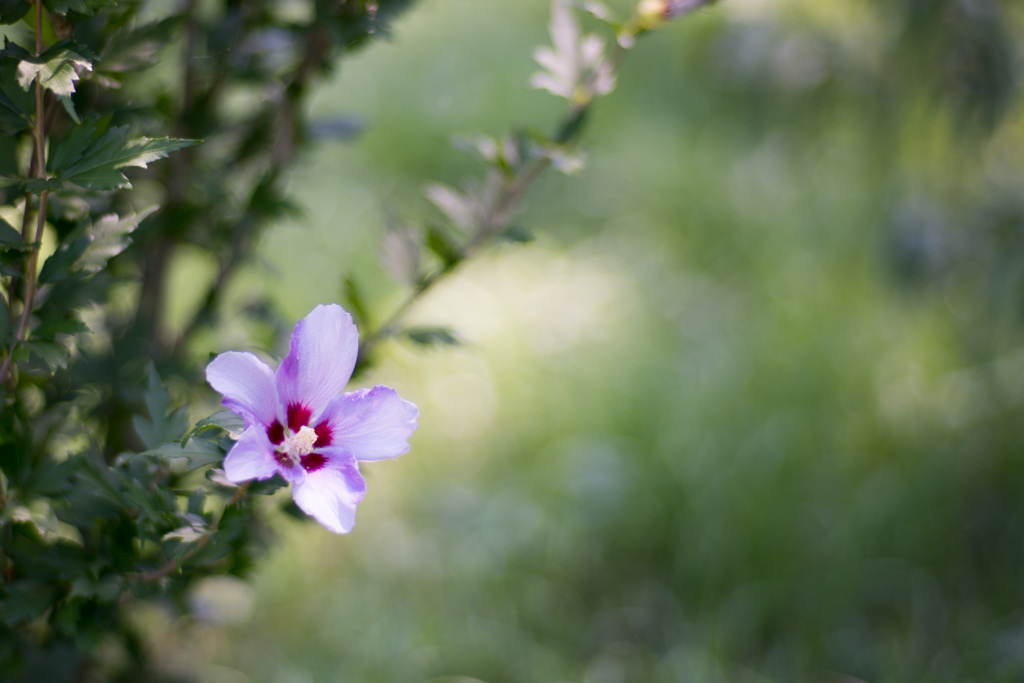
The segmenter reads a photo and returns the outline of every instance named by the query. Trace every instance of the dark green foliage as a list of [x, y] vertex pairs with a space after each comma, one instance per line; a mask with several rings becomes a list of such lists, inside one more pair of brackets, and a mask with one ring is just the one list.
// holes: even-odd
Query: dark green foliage
[[[304, 113], [310, 88], [344, 53], [382, 33], [408, 1], [310, 4], [309, 16], [283, 18], [273, 3], [257, 2], [170, 6], [107, 0], [47, 0], [39, 35], [24, 39], [24, 26], [10, 32], [0, 56], [0, 205], [26, 215], [17, 227], [0, 221], [0, 270], [6, 287], [0, 308], [0, 400], [0, 640], [0, 678], [7, 680], [149, 680], [145, 656], [122, 611], [133, 600], [166, 595], [179, 604], [192, 582], [203, 576], [247, 572], [267, 540], [259, 515], [240, 490], [215, 472], [244, 423], [226, 410], [190, 426], [188, 405], [201, 388], [201, 364], [188, 357], [190, 340], [218, 321], [222, 293], [270, 223], [293, 213], [281, 174], [310, 137]], [[163, 335], [168, 265], [181, 247], [198, 247], [215, 256], [219, 272], [177, 340]], [[30, 2], [0, 1], [0, 23], [16, 23], [32, 10]], [[113, 297], [133, 282], [139, 294], [136, 310], [114, 314]], [[255, 301], [247, 309], [254, 320], [281, 327], [265, 302]], [[103, 662], [96, 648], [115, 641], [125, 651], [124, 662]], [[242, 110], [229, 104], [243, 88], [259, 94], [257, 107]], [[39, 264], [37, 235], [57, 238], [54, 252]], [[252, 493], [271, 494], [285, 483], [276, 478], [252, 485]], [[129, 192], [137, 178], [146, 188], [144, 200]], [[36, 143], [42, 134], [46, 166], [40, 169]], [[157, 366], [174, 389], [177, 405], [157, 373]], [[49, 233], [34, 213], [44, 205]]]

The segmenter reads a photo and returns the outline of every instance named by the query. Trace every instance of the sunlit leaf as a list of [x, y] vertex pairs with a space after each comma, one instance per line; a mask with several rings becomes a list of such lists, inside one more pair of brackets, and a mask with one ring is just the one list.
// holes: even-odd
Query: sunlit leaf
[[146, 167], [148, 163], [166, 157], [170, 152], [199, 143], [198, 141], [167, 138], [152, 139], [145, 137], [126, 139], [128, 126], [112, 127], [90, 142], [65, 169], [57, 169], [59, 178], [91, 189], [110, 190], [131, 186], [122, 170], [127, 167]]

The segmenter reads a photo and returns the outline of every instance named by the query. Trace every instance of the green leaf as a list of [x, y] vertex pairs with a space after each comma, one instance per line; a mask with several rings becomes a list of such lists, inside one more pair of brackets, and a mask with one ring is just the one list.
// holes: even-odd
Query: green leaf
[[7, 53], [14, 51], [22, 52], [14, 45], [8, 42], [0, 61], [0, 131], [10, 135], [14, 135], [30, 127], [32, 122], [32, 112], [34, 108], [33, 96], [22, 89], [18, 83], [17, 70], [20, 59]]
[[0, 247], [7, 248], [28, 248], [29, 246], [23, 240], [21, 233], [14, 228], [0, 217]]
[[0, 602], [0, 622], [12, 626], [20, 622], [32, 620], [42, 615], [55, 599], [57, 594], [56, 587], [50, 584], [31, 579], [26, 579], [7, 584], [4, 588], [6, 595]]
[[423, 245], [422, 232], [413, 225], [409, 224], [400, 224], [390, 219], [389, 224], [381, 243], [379, 260], [386, 271], [399, 282], [408, 285], [415, 285], [420, 277], [420, 262]]
[[0, 0], [0, 25], [8, 25], [13, 24], [20, 20], [28, 11], [32, 7], [31, 3], [25, 0]]
[[77, 577], [72, 583], [68, 597], [96, 598], [102, 602], [112, 602], [119, 598], [124, 587], [124, 581], [121, 577], [110, 575], [97, 580], [84, 576]]
[[461, 248], [454, 242], [448, 234], [435, 227], [428, 227], [426, 237], [425, 244], [429, 250], [437, 256], [443, 263], [446, 270], [449, 270], [459, 263], [465, 258]]
[[25, 362], [29, 359], [30, 355], [34, 355], [43, 361], [52, 373], [58, 369], [66, 367], [70, 353], [67, 347], [58, 342], [45, 340], [29, 340], [18, 345], [15, 351], [15, 360], [19, 362]]
[[368, 320], [367, 309], [361, 289], [357, 282], [351, 276], [346, 276], [343, 281], [343, 297], [346, 304], [346, 308], [353, 314], [357, 326], [362, 327], [368, 325]]
[[75, 126], [62, 138], [48, 161], [49, 170], [55, 174], [81, 159], [90, 142], [95, 137], [98, 120], [95, 116], [90, 116], [86, 120]]
[[196, 423], [195, 427], [186, 434], [181, 440], [182, 444], [203, 430], [212, 427], [220, 428], [229, 434], [239, 434], [244, 428], [245, 424], [243, 419], [231, 410], [222, 410]]
[[200, 141], [165, 138], [153, 139], [145, 137], [126, 140], [128, 126], [112, 127], [97, 137], [79, 154], [77, 159], [57, 174], [60, 179], [77, 184], [90, 189], [109, 190], [124, 188], [131, 186], [121, 169], [128, 167], [146, 167], [148, 163], [165, 157], [172, 152], [198, 143]]
[[86, 273], [93, 273], [101, 270], [112, 257], [124, 251], [131, 242], [129, 236], [143, 219], [155, 211], [157, 207], [152, 207], [137, 214], [133, 213], [122, 217], [112, 214], [100, 217], [88, 231], [89, 245], [75, 262], [74, 270]]
[[186, 469], [191, 470], [222, 462], [225, 454], [219, 444], [204, 438], [196, 437], [188, 440], [184, 445], [176, 441], [152, 448], [139, 454], [152, 456], [176, 458], [184, 457], [188, 460]]
[[495, 239], [499, 241], [505, 241], [515, 243], [526, 243], [534, 241], [536, 238], [534, 234], [527, 229], [517, 225], [513, 225], [499, 233]]
[[441, 184], [430, 184], [424, 190], [424, 195], [448, 217], [455, 226], [467, 231], [473, 230], [476, 226], [478, 219], [478, 210], [477, 203], [473, 197]]
[[403, 334], [414, 343], [424, 346], [436, 347], [439, 346], [456, 346], [461, 345], [461, 342], [450, 329], [442, 327], [411, 327], [403, 330]]
[[34, 339], [45, 339], [52, 340], [56, 335], [61, 334], [71, 335], [83, 332], [88, 332], [89, 328], [82, 322], [74, 318], [58, 318], [44, 322], [31, 332]]
[[63, 183], [56, 179], [50, 178], [44, 179], [38, 178], [20, 180], [20, 185], [24, 191], [35, 194], [40, 194], [44, 191], [60, 191], [63, 187]]
[[102, 72], [121, 73], [140, 70], [156, 64], [160, 49], [169, 42], [184, 21], [184, 16], [175, 16], [170, 18], [153, 22], [140, 26], [124, 26], [111, 36], [104, 47], [98, 67]]
[[150, 363], [147, 379], [147, 387], [143, 399], [150, 418], [137, 415], [133, 417], [133, 428], [148, 449], [153, 449], [180, 438], [187, 426], [188, 408], [184, 406], [174, 411], [170, 411], [170, 397], [162, 383], [154, 365]]
[[75, 92], [75, 84], [80, 78], [79, 71], [91, 71], [96, 57], [89, 49], [68, 41], [62, 41], [49, 49], [38, 57], [27, 56], [23, 57], [17, 68], [17, 78], [22, 89], [28, 91], [32, 83], [38, 80], [43, 86], [61, 100], [73, 120], [80, 121], [69, 97]]
[[129, 235], [139, 224], [142, 220], [155, 211], [157, 207], [152, 207], [137, 214], [129, 214], [123, 217], [112, 214], [100, 217], [97, 221], [83, 224], [64, 239], [63, 243], [45, 262], [39, 276], [39, 282], [43, 284], [55, 282], [74, 274], [90, 274], [101, 270], [111, 258], [124, 250], [131, 242]]
[[84, 16], [91, 16], [95, 14], [96, 10], [104, 8], [117, 6], [116, 0], [44, 0], [44, 6], [51, 11], [62, 15], [66, 15], [72, 13]]

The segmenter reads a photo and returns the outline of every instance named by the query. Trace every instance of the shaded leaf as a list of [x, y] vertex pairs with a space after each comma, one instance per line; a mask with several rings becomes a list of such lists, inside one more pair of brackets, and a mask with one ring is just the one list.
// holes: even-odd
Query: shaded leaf
[[212, 427], [219, 428], [232, 435], [240, 434], [243, 430], [245, 425], [244, 419], [230, 410], [222, 410], [198, 422], [193, 429], [186, 433], [181, 440], [183, 444], [188, 440], [203, 430]]
[[0, 247], [7, 248], [26, 248], [30, 247], [23, 240], [21, 233], [1, 218], [0, 219]]
[[391, 223], [388, 227], [381, 242], [380, 257], [381, 264], [389, 274], [399, 282], [409, 285], [415, 285], [419, 280], [420, 262], [423, 245], [422, 233], [412, 225]]
[[82, 322], [74, 318], [58, 318], [43, 323], [35, 329], [32, 333], [33, 338], [52, 340], [56, 335], [61, 334], [71, 335], [83, 332], [88, 332], [89, 328]]
[[143, 396], [149, 419], [139, 415], [133, 416], [133, 426], [136, 432], [147, 448], [152, 449], [162, 444], [179, 439], [187, 426], [187, 406], [170, 412], [170, 396], [161, 381], [155, 367], [151, 362], [148, 370], [146, 391]]
[[5, 596], [0, 602], [0, 622], [12, 626], [20, 622], [32, 620], [42, 615], [50, 606], [57, 596], [56, 587], [51, 584], [31, 579], [25, 579], [4, 585]]
[[452, 240], [448, 234], [434, 227], [428, 227], [425, 244], [429, 250], [437, 256], [442, 262], [446, 269], [450, 269], [459, 263], [465, 258], [460, 247]]
[[16, 23], [28, 12], [32, 5], [26, 0], [0, 0], [0, 25], [7, 25]]
[[124, 578], [114, 575], [109, 575], [97, 580], [84, 576], [77, 577], [72, 583], [69, 598], [79, 597], [86, 598], [94, 598], [104, 602], [113, 602], [119, 598], [124, 587]]
[[346, 276], [343, 281], [343, 296], [348, 309], [353, 316], [358, 326], [362, 327], [368, 325], [368, 310], [365, 304], [361, 289], [358, 284], [352, 277]]
[[176, 16], [135, 27], [130, 25], [121, 28], [109, 38], [103, 50], [97, 69], [106, 72], [120, 73], [140, 70], [156, 64], [160, 49], [169, 42], [184, 20], [184, 16]]
[[522, 226], [512, 225], [496, 235], [496, 240], [517, 243], [526, 243], [534, 241], [536, 238], [532, 232]]
[[419, 345], [435, 347], [440, 346], [456, 346], [461, 345], [461, 342], [450, 329], [442, 327], [411, 327], [403, 330], [403, 334], [410, 340]]
[[51, 11], [59, 14], [66, 15], [70, 13], [86, 16], [91, 16], [95, 14], [96, 10], [104, 8], [117, 6], [116, 0], [44, 0], [44, 6]]
[[477, 223], [476, 204], [472, 198], [447, 186], [439, 184], [430, 184], [424, 190], [424, 195], [442, 211], [452, 222], [456, 226], [464, 230], [471, 231]]
[[[0, 106], [0, 131], [9, 135], [13, 135], [30, 127], [32, 120], [31, 112], [35, 109], [32, 95], [21, 88], [18, 82], [17, 71], [19, 62], [17, 58], [4, 54], [0, 60]], [[7, 42], [5, 52], [13, 50], [13, 44]]]
[[54, 253], [45, 262], [39, 277], [40, 283], [52, 283], [77, 273], [90, 274], [101, 270], [111, 258], [124, 250], [131, 242], [129, 235], [141, 221], [157, 208], [153, 207], [138, 214], [129, 214], [123, 217], [112, 214], [100, 217], [97, 221], [83, 224], [68, 236]]
[[225, 454], [218, 444], [203, 438], [191, 438], [183, 445], [177, 441], [152, 448], [137, 455], [144, 455], [175, 458], [188, 458], [186, 470], [193, 470], [207, 465], [219, 463], [223, 460]]
[[58, 342], [45, 340], [29, 340], [18, 345], [15, 354], [15, 360], [20, 363], [27, 362], [30, 356], [35, 356], [44, 362], [52, 373], [58, 369], [66, 367], [70, 353], [67, 347]]

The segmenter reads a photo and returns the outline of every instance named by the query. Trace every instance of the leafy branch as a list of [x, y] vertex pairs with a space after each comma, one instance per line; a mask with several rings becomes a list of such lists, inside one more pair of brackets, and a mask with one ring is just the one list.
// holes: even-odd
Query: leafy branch
[[[455, 343], [458, 339], [443, 329], [426, 336], [402, 327], [403, 321], [415, 304], [459, 267], [497, 241], [527, 242], [533, 237], [527, 232], [512, 226], [512, 219], [530, 188], [552, 166], [572, 175], [582, 166], [576, 149], [588, 115], [597, 99], [612, 92], [619, 67], [640, 36], [673, 19], [711, 4], [714, 0], [656, 0], [642, 2], [626, 22], [617, 22], [599, 2], [572, 3], [568, 0], [554, 0], [549, 28], [553, 46], [537, 48], [534, 57], [544, 70], [531, 77], [531, 84], [567, 100], [570, 105], [550, 137], [534, 136], [533, 140], [511, 134], [500, 140], [485, 138], [469, 146], [490, 167], [484, 184], [463, 192], [439, 185], [428, 186], [426, 194], [456, 229], [445, 232], [430, 227], [424, 235], [403, 227], [389, 230], [384, 242], [384, 265], [400, 280], [413, 285], [405, 299], [378, 325], [362, 337], [356, 371], [367, 368], [382, 341], [402, 333], [419, 344]], [[604, 41], [596, 34], [583, 35], [572, 10], [575, 4], [615, 32], [614, 46], [606, 53]], [[418, 253], [424, 249], [433, 254], [440, 263], [428, 273], [420, 274]], [[363, 308], [354, 287], [348, 282], [350, 304], [357, 310]]]

